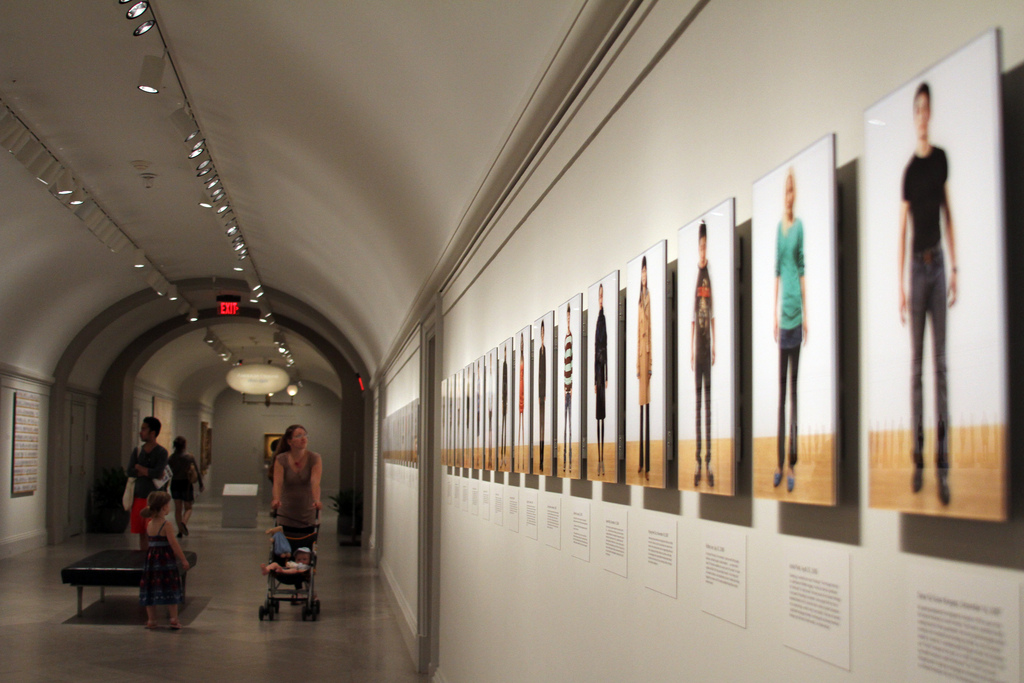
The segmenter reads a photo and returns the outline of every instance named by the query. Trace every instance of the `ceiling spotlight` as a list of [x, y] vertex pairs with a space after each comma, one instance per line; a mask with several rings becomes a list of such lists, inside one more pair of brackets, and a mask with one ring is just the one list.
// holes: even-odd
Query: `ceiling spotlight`
[[230, 205], [226, 202], [217, 208], [216, 213], [218, 214], [222, 214], [230, 208]]
[[235, 235], [238, 231], [238, 226], [236, 225], [230, 225], [226, 230], [226, 235], [231, 236]]
[[206, 332], [204, 338], [204, 342], [211, 345], [215, 343], [216, 339], [211, 330], [207, 327]]
[[262, 297], [265, 293], [263, 290], [259, 290], [261, 291], [256, 292], [256, 297], [258, 298]]
[[239, 272], [243, 272], [244, 270], [244, 268], [240, 266], [236, 266], [232, 268], [234, 269], [232, 270]]
[[198, 203], [199, 206], [208, 209], [213, 207], [213, 205], [209, 199], [207, 198], [205, 194], [201, 193]]
[[287, 394], [293, 398], [298, 392], [298, 386], [294, 384], [290, 384], [286, 389]]
[[149, 7], [149, 2], [145, 0], [140, 0], [130, 7], [126, 14], [126, 18], [130, 20], [136, 19], [147, 11]]
[[222, 187], [214, 189], [211, 193], [211, 196], [214, 200], [218, 200], [225, 195], [225, 191]]
[[233, 244], [233, 249], [236, 251], [240, 251], [245, 248], [244, 243], [240, 242]]
[[[153, 94], [158, 93], [161, 85], [165, 62], [163, 56], [158, 56], [146, 55], [144, 57], [138, 85], [138, 88], [144, 92]], [[148, 5], [147, 3], [141, 2], [137, 4], [144, 4]]]
[[190, 307], [189, 312], [189, 321], [194, 322], [198, 320], [198, 310], [194, 307]]
[[141, 268], [145, 267], [146, 263], [146, 259], [144, 251], [140, 248], [136, 248], [134, 254], [134, 268]]
[[197, 177], [202, 177], [214, 170], [213, 165], [208, 165], [198, 169], [197, 173]]
[[206, 141], [201, 140], [189, 153], [188, 156], [189, 159], [193, 159], [197, 157], [205, 151], [205, 147], [202, 144]]
[[207, 152], [204, 150], [197, 155], [189, 155], [189, 158], [192, 158], [196, 164], [195, 168], [199, 171], [208, 167], [212, 164], [212, 160]]
[[75, 188], [69, 200], [70, 205], [78, 206], [84, 203], [85, 199], [85, 195], [84, 191], [80, 188]]
[[204, 183], [207, 189], [211, 190], [215, 187], [220, 183], [219, 177], [215, 177], [209, 180]]
[[15, 154], [15, 158], [21, 163], [27, 167], [35, 161], [37, 157], [41, 155], [44, 151], [42, 145], [33, 137], [30, 135], [22, 146]]
[[59, 195], [71, 195], [75, 190], [74, 180], [70, 169], [63, 169], [63, 172], [57, 177], [57, 189], [56, 193]]
[[150, 19], [143, 22], [133, 30], [133, 36], [140, 36], [146, 33], [155, 26], [156, 20]]
[[184, 108], [179, 108], [170, 114], [170, 118], [181, 135], [183, 142], [187, 142], [196, 137], [199, 133], [199, 129], [193, 118], [186, 112]]
[[247, 257], [247, 251], [243, 251], [239, 253], [238, 260], [241, 261], [246, 259]]
[[179, 297], [177, 285], [171, 285], [168, 289], [168, 299], [171, 301], [177, 301]]

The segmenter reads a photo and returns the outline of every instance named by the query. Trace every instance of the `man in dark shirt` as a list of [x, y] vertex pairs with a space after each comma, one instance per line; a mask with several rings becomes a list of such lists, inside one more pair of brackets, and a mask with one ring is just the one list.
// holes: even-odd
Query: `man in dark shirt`
[[698, 486], [701, 480], [701, 452], [702, 440], [701, 429], [702, 393], [704, 402], [705, 432], [704, 443], [708, 485], [714, 487], [714, 476], [711, 465], [711, 368], [715, 359], [714, 313], [711, 282], [706, 255], [707, 237], [706, 223], [701, 220], [698, 233], [699, 262], [695, 291], [694, 308], [691, 329], [691, 368], [695, 374], [695, 383], [696, 467], [694, 475], [694, 487]]
[[[946, 356], [946, 308], [956, 302], [957, 274], [954, 230], [947, 187], [948, 163], [944, 150], [931, 144], [929, 138], [931, 96], [928, 84], [922, 82], [915, 93], [913, 104], [917, 140], [915, 152], [904, 172], [899, 222], [900, 232], [899, 257], [899, 304], [902, 324], [906, 324], [908, 305], [904, 284], [905, 276], [908, 214], [912, 225], [910, 268], [910, 313], [912, 348], [912, 414], [914, 470], [911, 487], [916, 494], [923, 485], [924, 451], [922, 376], [924, 327], [930, 318], [935, 380], [936, 422], [936, 458], [938, 493], [942, 504], [948, 505], [950, 498], [948, 478], [949, 461], [948, 457], [949, 425]], [[942, 243], [942, 220], [943, 216], [950, 263], [948, 290]]]
[[150, 416], [144, 418], [140, 427], [139, 436], [144, 445], [133, 450], [128, 463], [127, 473], [129, 477], [136, 477], [133, 505], [130, 520], [132, 533], [139, 534], [140, 548], [143, 552], [148, 551], [149, 543], [146, 529], [148, 520], [141, 517], [140, 512], [146, 505], [149, 494], [158, 489], [153, 479], [161, 479], [167, 466], [169, 455], [165, 448], [159, 445], [156, 440], [161, 430], [161, 422], [157, 418]]
[[539, 424], [539, 442], [540, 448], [538, 456], [540, 463], [539, 469], [542, 474], [544, 471], [545, 456], [544, 451], [544, 443], [546, 384], [546, 378], [547, 366], [546, 362], [545, 335], [545, 326], [542, 319], [540, 327], [540, 347], [538, 355], [538, 394], [539, 412], [537, 416]]

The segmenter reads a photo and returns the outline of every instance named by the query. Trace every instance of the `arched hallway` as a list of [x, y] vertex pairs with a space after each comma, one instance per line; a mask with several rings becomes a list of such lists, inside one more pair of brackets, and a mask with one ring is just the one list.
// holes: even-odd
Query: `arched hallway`
[[[182, 631], [144, 629], [145, 613], [138, 605], [138, 592], [128, 588], [108, 589], [101, 604], [97, 588], [85, 588], [83, 617], [76, 616], [76, 589], [61, 583], [60, 568], [102, 549], [136, 547], [136, 539], [127, 535], [90, 534], [0, 560], [0, 594], [5, 602], [0, 614], [0, 640], [4, 645], [2, 678], [6, 681], [178, 681], [187, 680], [252, 681], [327, 680], [344, 682], [429, 680], [415, 673], [379, 574], [362, 548], [337, 545], [333, 515], [327, 515], [320, 539], [317, 587], [323, 610], [317, 622], [303, 622], [298, 608], [283, 604], [278, 620], [259, 622], [256, 610], [266, 594], [266, 582], [258, 566], [267, 559], [269, 516], [262, 512], [256, 529], [220, 529], [221, 507], [217, 502], [198, 503], [182, 548], [198, 553], [197, 567], [189, 573], [186, 603], [181, 612]], [[166, 627], [166, 613], [161, 613], [160, 624]]]

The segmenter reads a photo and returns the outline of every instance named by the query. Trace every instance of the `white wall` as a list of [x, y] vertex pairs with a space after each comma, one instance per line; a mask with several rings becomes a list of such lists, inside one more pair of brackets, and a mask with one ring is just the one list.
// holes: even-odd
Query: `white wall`
[[[396, 602], [405, 620], [404, 634], [408, 644], [412, 635], [417, 634], [418, 586], [418, 569], [417, 541], [419, 513], [419, 472], [416, 465], [381, 461], [383, 476], [381, 551], [381, 567]], [[385, 383], [383, 416], [390, 415], [402, 407], [419, 398], [420, 364], [421, 357], [418, 344], [414, 342], [403, 352]]]
[[341, 405], [337, 396], [320, 385], [310, 381], [304, 381], [295, 400], [296, 405], [243, 405], [241, 393], [226, 388], [217, 398], [214, 407], [211, 478], [206, 482], [208, 492], [219, 496], [225, 483], [259, 483], [262, 499], [269, 505], [271, 492], [270, 483], [263, 468], [264, 433], [283, 433], [290, 424], [303, 424], [310, 434], [309, 449], [320, 454], [323, 459], [322, 498], [326, 503], [328, 496], [339, 490], [340, 424]]
[[[47, 537], [46, 521], [48, 446], [49, 387], [44, 384], [0, 374], [0, 558], [9, 557], [33, 548], [45, 546]], [[12, 496], [13, 420], [15, 391], [25, 391], [40, 395], [39, 476], [37, 490], [30, 495]]]
[[[841, 505], [836, 508], [786, 505], [750, 497], [749, 441], [738, 496], [731, 499], [597, 484], [573, 486], [531, 477], [508, 477], [509, 485], [554, 490], [568, 512], [572, 499], [590, 499], [594, 524], [608, 507], [626, 505], [629, 512], [629, 577], [624, 579], [570, 556], [568, 525], [563, 525], [560, 551], [448, 505], [442, 504], [441, 655], [438, 681], [657, 681], [668, 680], [903, 681], [908, 656], [907, 577], [917, 566], [940, 567], [976, 576], [1024, 580], [1020, 548], [1024, 525], [1018, 517], [1005, 525], [932, 519], [868, 509], [866, 430], [862, 422], [843, 465]], [[837, 133], [837, 165], [840, 169], [863, 155], [863, 109], [992, 26], [1003, 27], [1003, 69], [1020, 69], [1024, 54], [1024, 2], [890, 2], [823, 3], [812, 0], [771, 3], [712, 0], [660, 58], [658, 54], [695, 4], [691, 1], [644, 3], [638, 15], [651, 10], [605, 70], [505, 208], [492, 232], [445, 294], [443, 378], [451, 374], [517, 330], [661, 239], [669, 239], [669, 262], [676, 260], [676, 229], [728, 197], [735, 195], [738, 225], [751, 219], [751, 183], [826, 133]], [[782, 646], [786, 549], [797, 542], [842, 550], [851, 554], [851, 671], [846, 671]], [[697, 599], [701, 534], [721, 522], [746, 534], [748, 576], [746, 629], [702, 613]], [[651, 510], [671, 515], [679, 525], [678, 599], [669, 598], [643, 587], [641, 520]], [[858, 201], [855, 178], [848, 172], [846, 201]]]

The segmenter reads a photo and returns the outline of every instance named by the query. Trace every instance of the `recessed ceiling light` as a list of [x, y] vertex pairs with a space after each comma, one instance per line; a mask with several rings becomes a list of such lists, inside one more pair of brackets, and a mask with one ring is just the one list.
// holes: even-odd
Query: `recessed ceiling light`
[[133, 31], [133, 36], [140, 36], [146, 33], [155, 26], [155, 20], [151, 19], [143, 22]]
[[188, 159], [193, 159], [197, 157], [205, 151], [204, 147], [202, 145], [202, 140], [199, 145], [192, 150], [188, 155]]
[[236, 266], [233, 269], [234, 271], [241, 272], [245, 269], [239, 266]]
[[238, 231], [238, 227], [236, 225], [232, 225], [227, 228], [226, 233], [229, 236], [235, 235]]
[[206, 188], [211, 190], [220, 183], [219, 177], [217, 177], [205, 182]]
[[197, 173], [197, 177], [202, 177], [214, 170], [212, 166], [207, 166], [204, 168], [199, 169]]

